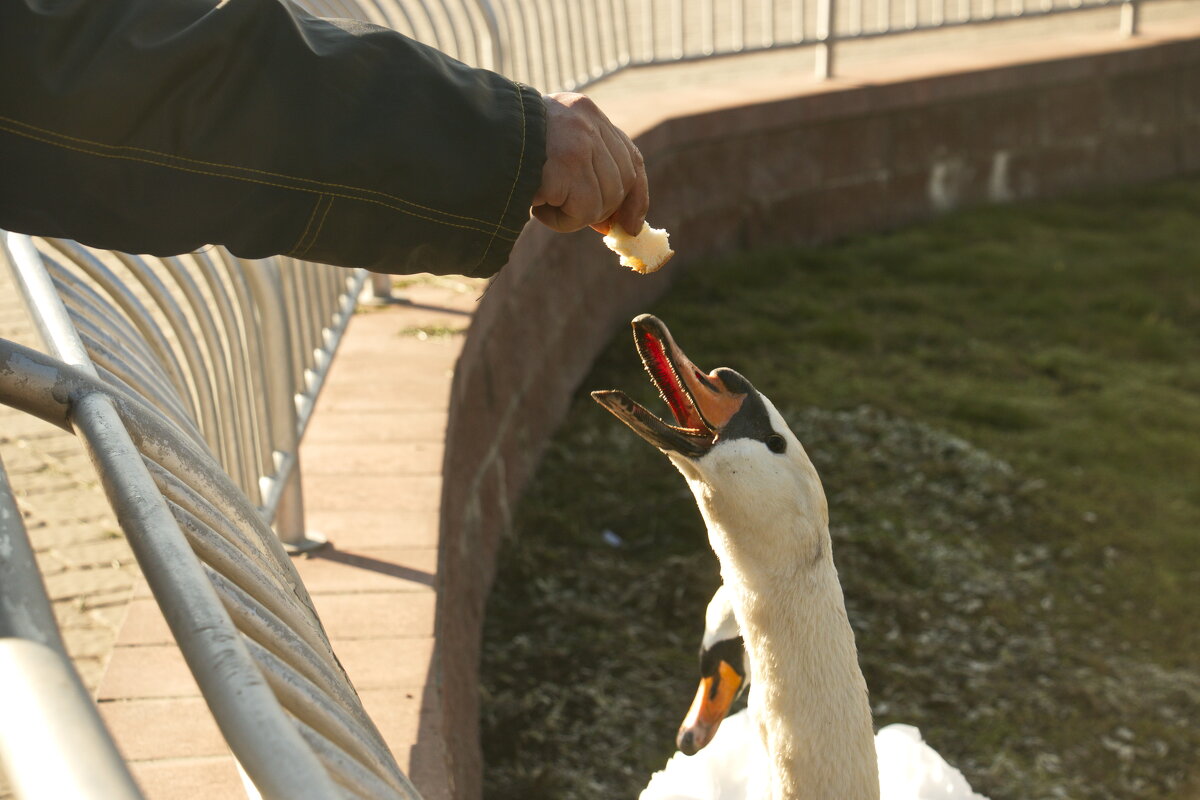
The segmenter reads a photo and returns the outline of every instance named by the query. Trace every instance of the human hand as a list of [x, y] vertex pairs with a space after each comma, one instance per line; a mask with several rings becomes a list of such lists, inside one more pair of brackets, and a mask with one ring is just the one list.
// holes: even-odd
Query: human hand
[[618, 222], [627, 231], [641, 231], [649, 203], [648, 184], [642, 156], [628, 136], [613, 124], [590, 98], [577, 93], [558, 93], [544, 96], [547, 113], [547, 159], [543, 169], [541, 185], [532, 202], [534, 216], [542, 223], [559, 232], [570, 232], [589, 226], [606, 234], [612, 222]]

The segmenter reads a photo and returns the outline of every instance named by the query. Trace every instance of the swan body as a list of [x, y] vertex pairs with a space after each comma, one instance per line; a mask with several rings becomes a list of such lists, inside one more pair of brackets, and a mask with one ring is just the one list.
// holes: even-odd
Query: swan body
[[[707, 607], [700, 651], [701, 683], [694, 702], [680, 730], [679, 740], [687, 742], [648, 783], [639, 800], [742, 800], [760, 795], [762, 789], [752, 784], [755, 777], [763, 774], [768, 766], [765, 749], [751, 723], [749, 710], [726, 716], [736, 692], [748, 686], [752, 676], [748, 665], [742, 664], [744, 643], [725, 586], [719, 586]], [[881, 800], [987, 800], [973, 791], [961, 772], [947, 763], [922, 737], [916, 726], [895, 724], [883, 728], [874, 736]], [[722, 692], [722, 684], [732, 677], [736, 686]], [[731, 670], [722, 670], [718, 662], [728, 662]]]
[[[640, 795], [638, 800], [744, 800], [760, 796], [761, 789], [752, 782], [768, 768], [766, 752], [751, 723], [749, 710], [744, 710], [726, 718], [707, 747], [692, 756], [677, 753], [669, 759], [663, 770], [656, 772]], [[902, 723], [883, 727], [874, 737], [880, 785], [879, 792], [880, 800], [987, 800], [983, 796], [974, 792], [960, 771], [948, 764], [934, 749], [924, 742], [917, 728]]]
[[[879, 800], [879, 770], [867, 691], [832, 554], [826, 497], [816, 471], [801, 445], [769, 400], [741, 375], [725, 367], [706, 374], [689, 361], [660, 320], [644, 314], [633, 321], [635, 345], [652, 380], [670, 408], [675, 424], [663, 421], [618, 391], [593, 392], [593, 397], [637, 433], [665, 453], [687, 481], [703, 517], [755, 678], [743, 726], [754, 734], [739, 737], [762, 745], [763, 767], [750, 769], [743, 796], [760, 800]], [[721, 764], [722, 751], [707, 755], [701, 763]], [[727, 723], [716, 734], [723, 739], [737, 734]], [[709, 785], [697, 775], [701, 790]]]

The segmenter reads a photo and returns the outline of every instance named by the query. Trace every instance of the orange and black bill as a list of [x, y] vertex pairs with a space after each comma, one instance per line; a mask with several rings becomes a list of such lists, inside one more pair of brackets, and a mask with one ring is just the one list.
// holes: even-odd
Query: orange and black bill
[[693, 364], [673, 340], [664, 323], [650, 315], [641, 315], [632, 321], [634, 337], [639, 355], [654, 384], [671, 411], [675, 425], [659, 418], [618, 390], [593, 391], [592, 397], [642, 437], [660, 449], [694, 457], [702, 456], [712, 448], [722, 430], [741, 408], [747, 394], [728, 389], [718, 371], [705, 373]]
[[719, 660], [712, 674], [702, 677], [694, 700], [679, 730], [676, 741], [678, 749], [687, 755], [693, 755], [710, 743], [743, 687], [743, 676], [735, 667], [725, 660]]

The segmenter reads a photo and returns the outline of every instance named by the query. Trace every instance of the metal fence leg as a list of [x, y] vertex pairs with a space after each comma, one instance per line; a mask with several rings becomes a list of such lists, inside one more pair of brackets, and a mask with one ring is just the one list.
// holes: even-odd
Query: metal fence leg
[[273, 526], [286, 552], [291, 555], [306, 553], [322, 547], [327, 543], [326, 537], [319, 532], [306, 529], [306, 525], [299, 458], [295, 458], [282, 487], [273, 522]]
[[815, 49], [815, 74], [817, 78], [823, 80], [832, 77], [834, 73], [834, 53], [836, 9], [835, 0], [820, 0], [817, 8], [816, 35], [818, 42]]
[[1121, 6], [1120, 29], [1121, 34], [1127, 37], [1137, 36], [1139, 32], [1139, 4], [1138, 0], [1125, 0]]
[[392, 292], [392, 282], [393, 276], [389, 274], [370, 273], [368, 283], [369, 289], [361, 294], [359, 301], [365, 305], [387, 305], [392, 303], [401, 302], [399, 298], [395, 297]]

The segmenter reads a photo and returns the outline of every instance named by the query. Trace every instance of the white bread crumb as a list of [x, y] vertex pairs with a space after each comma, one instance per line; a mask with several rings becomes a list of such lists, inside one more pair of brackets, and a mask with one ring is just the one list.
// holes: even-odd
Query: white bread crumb
[[609, 232], [603, 240], [607, 247], [621, 256], [620, 263], [642, 274], [648, 274], [657, 270], [667, 263], [674, 254], [669, 245], [669, 234], [663, 229], [653, 229], [645, 222], [640, 232], [635, 236], [631, 236], [618, 224], [614, 222]]

